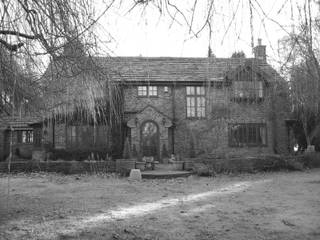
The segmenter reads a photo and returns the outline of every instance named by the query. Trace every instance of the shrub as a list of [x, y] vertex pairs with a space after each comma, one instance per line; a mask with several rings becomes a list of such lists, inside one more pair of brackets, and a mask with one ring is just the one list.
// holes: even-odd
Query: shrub
[[303, 164], [304, 167], [311, 168], [315, 168], [320, 167], [320, 153], [318, 152], [315, 152], [311, 153], [307, 153], [300, 155], [296, 157], [297, 161]]
[[203, 163], [205, 162], [196, 162], [198, 163], [194, 163], [192, 169], [193, 173], [197, 174], [199, 176], [208, 176], [212, 177], [215, 176], [215, 172], [213, 166], [214, 165]]

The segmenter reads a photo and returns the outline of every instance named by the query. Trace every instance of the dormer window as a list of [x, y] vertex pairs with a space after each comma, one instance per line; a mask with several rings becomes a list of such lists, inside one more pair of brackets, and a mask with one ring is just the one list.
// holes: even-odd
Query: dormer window
[[157, 86], [138, 86], [138, 96], [143, 97], [157, 97], [158, 95], [158, 91]]
[[263, 100], [264, 96], [264, 81], [261, 73], [259, 72], [260, 70], [252, 67], [250, 66], [246, 66], [248, 67], [241, 68], [237, 70], [235, 74], [231, 77], [233, 84], [233, 100], [240, 101], [259, 101]]
[[263, 82], [261, 81], [235, 81], [234, 84], [234, 98], [237, 99], [251, 100], [258, 99], [263, 99], [264, 95], [263, 86]]

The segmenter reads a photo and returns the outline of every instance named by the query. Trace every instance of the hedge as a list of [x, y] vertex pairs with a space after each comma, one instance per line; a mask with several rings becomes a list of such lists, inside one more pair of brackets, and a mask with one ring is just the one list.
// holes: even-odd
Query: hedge
[[[50, 172], [54, 172], [66, 174], [92, 173], [102, 173], [115, 172], [115, 168], [116, 166], [115, 161], [81, 161], [83, 162], [75, 161], [46, 161], [42, 162], [30, 161], [21, 161], [17, 162], [11, 162], [11, 172], [15, 173], [18, 172], [36, 172], [41, 171]], [[8, 162], [0, 162], [0, 172], [8, 173]]]
[[320, 167], [320, 153], [306, 153], [302, 155], [294, 156], [266, 155], [250, 157], [224, 158], [216, 158], [208, 156], [202, 156], [201, 158], [187, 159], [185, 165], [189, 167], [185, 170], [193, 170], [196, 174], [206, 176], [212, 176], [218, 173], [227, 173], [231, 172], [233, 173], [248, 172], [250, 173], [264, 171], [294, 170], [302, 170], [306, 168], [315, 168]]

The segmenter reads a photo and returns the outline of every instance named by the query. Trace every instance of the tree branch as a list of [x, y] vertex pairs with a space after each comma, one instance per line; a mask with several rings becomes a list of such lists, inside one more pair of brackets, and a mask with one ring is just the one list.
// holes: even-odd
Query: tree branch
[[22, 37], [28, 39], [36, 39], [39, 37], [35, 35], [30, 35], [23, 33], [17, 32], [19, 31], [7, 30], [0, 30], [0, 34], [5, 35], [14, 35], [20, 37]]
[[2, 39], [0, 39], [0, 44], [1, 44], [10, 51], [14, 52], [16, 51], [24, 45], [23, 43], [11, 44]]

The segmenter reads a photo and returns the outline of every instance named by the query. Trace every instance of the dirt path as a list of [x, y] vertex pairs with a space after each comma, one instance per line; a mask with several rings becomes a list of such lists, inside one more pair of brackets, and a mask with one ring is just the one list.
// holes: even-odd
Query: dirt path
[[275, 173], [232, 176], [219, 176], [215, 178], [202, 178], [192, 177], [187, 179], [167, 180], [150, 180], [137, 183], [122, 179], [110, 178], [98, 176], [69, 176], [37, 174], [33, 175], [16, 175], [11, 178], [11, 189], [9, 201], [9, 209], [6, 208], [7, 196], [7, 176], [0, 177], [0, 239], [184, 239], [320, 239], [320, 169], [306, 172]]

